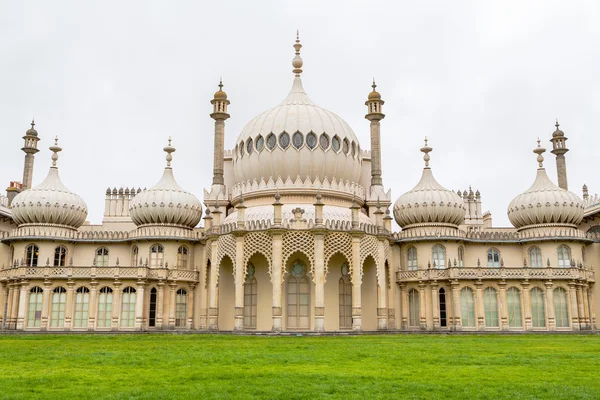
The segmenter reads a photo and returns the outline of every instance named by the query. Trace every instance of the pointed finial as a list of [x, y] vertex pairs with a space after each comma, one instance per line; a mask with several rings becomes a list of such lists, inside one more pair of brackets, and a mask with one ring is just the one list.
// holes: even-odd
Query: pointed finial
[[429, 152], [431, 152], [433, 149], [429, 146], [428, 145], [428, 139], [426, 136], [424, 140], [425, 145], [419, 150], [425, 154], [423, 158], [425, 162], [425, 168], [429, 168], [429, 163], [430, 159]]
[[162, 149], [167, 153], [166, 159], [167, 161], [167, 168], [170, 168], [171, 166], [171, 162], [173, 158], [171, 153], [175, 152], [176, 150], [175, 148], [171, 146], [171, 142], [172, 140], [170, 136], [169, 135], [168, 144], [168, 145]]
[[375, 79], [373, 76], [373, 85], [372, 83], [373, 92], [377, 91], [376, 90], [377, 84], [376, 86]]
[[300, 42], [299, 36], [299, 32], [297, 29], [297, 35], [295, 43], [293, 46], [295, 50], [295, 56], [293, 60], [292, 59], [292, 64], [294, 68], [293, 71], [296, 76], [299, 77], [302, 72], [303, 61], [301, 57], [300, 56], [300, 49], [302, 48], [302, 44]]
[[537, 156], [537, 161], [539, 165], [539, 169], [541, 169], [543, 168], [543, 164], [544, 158], [542, 155], [546, 150], [546, 149], [541, 147], [540, 140], [538, 137], [537, 141], [538, 145], [537, 148], [536, 148], [532, 151], [539, 156]]
[[53, 153], [52, 158], [51, 156], [52, 162], [52, 168], [56, 168], [58, 157], [58, 152], [62, 151], [62, 148], [58, 146], [58, 138], [56, 135], [55, 140], [55, 144], [49, 148]]
[[222, 91], [223, 85], [222, 81], [222, 77], [220, 77], [220, 82], [218, 86], [219, 86], [219, 90]]
[[559, 124], [557, 117], [556, 120], [555, 126], [558, 131], [560, 125]]
[[31, 127], [33, 129], [34, 129], [35, 123], [34, 119], [32, 116]]

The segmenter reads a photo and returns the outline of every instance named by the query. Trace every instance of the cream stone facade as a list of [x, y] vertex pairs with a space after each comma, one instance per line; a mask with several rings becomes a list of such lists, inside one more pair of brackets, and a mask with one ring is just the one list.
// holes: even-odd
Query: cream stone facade
[[[513, 228], [493, 228], [491, 214], [483, 211], [480, 192], [447, 190], [435, 180], [430, 162], [432, 149], [425, 138], [423, 175], [415, 187], [392, 202], [391, 191], [384, 186], [381, 164], [381, 137], [384, 101], [374, 85], [366, 100], [371, 152], [363, 149], [351, 127], [337, 115], [313, 103], [302, 86], [301, 42], [296, 38], [292, 90], [280, 104], [253, 118], [239, 134], [231, 151], [224, 148], [229, 101], [221, 83], [211, 102], [215, 122], [213, 180], [202, 201], [176, 183], [173, 164], [175, 150], [169, 138], [163, 175], [151, 189], [107, 188], [102, 225], [87, 224], [87, 204], [60, 180], [57, 141], [51, 148], [53, 164], [43, 182], [32, 187], [34, 160], [40, 138], [33, 124], [26, 134], [23, 184], [13, 181], [0, 201], [0, 324], [3, 330], [32, 331], [151, 331], [155, 330], [276, 332], [405, 331], [571, 331], [596, 330], [595, 306], [600, 295], [595, 285], [595, 270], [600, 264], [600, 200], [584, 187], [583, 198], [567, 190], [566, 138], [557, 125], [551, 140], [558, 168], [558, 187], [547, 175], [543, 165], [545, 151], [538, 140], [536, 175], [531, 164], [532, 187], [514, 197], [507, 210]], [[402, 230], [393, 232], [393, 217]]]

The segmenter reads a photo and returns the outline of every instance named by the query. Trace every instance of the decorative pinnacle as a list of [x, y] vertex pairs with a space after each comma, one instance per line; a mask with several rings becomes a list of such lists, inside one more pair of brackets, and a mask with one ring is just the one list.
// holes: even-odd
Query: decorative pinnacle
[[[62, 148], [58, 146], [58, 138], [56, 135], [55, 140], [55, 144], [49, 148], [53, 153], [52, 158], [51, 156], [52, 162], [52, 168], [56, 168], [58, 157], [58, 152], [62, 151]], [[33, 125], [33, 120], [32, 122], [32, 127]]]
[[31, 123], [31, 128], [34, 129], [35, 124], [34, 119], [33, 117]]
[[558, 131], [560, 125], [559, 124], [557, 117], [556, 120], [555, 126]]
[[295, 56], [293, 60], [292, 59], [292, 64], [294, 68], [293, 71], [298, 78], [302, 72], [303, 61], [301, 57], [300, 56], [300, 49], [302, 48], [302, 44], [300, 42], [299, 36], [299, 32], [297, 29], [297, 35], [295, 43], [293, 46], [295, 50]]
[[540, 140], [538, 137], [537, 141], [538, 145], [537, 148], [536, 148], [532, 151], [539, 156], [537, 156], [537, 161], [539, 165], [539, 169], [541, 169], [543, 168], [543, 164], [544, 158], [542, 155], [546, 150], [546, 149], [541, 147]]
[[169, 135], [168, 144], [168, 145], [162, 149], [167, 153], [166, 159], [167, 161], [167, 168], [170, 168], [171, 166], [171, 162], [173, 158], [171, 153], [175, 152], [176, 150], [175, 148], [171, 146], [171, 142], [172, 140], [170, 136]]
[[376, 86], [375, 79], [373, 76], [373, 85], [372, 83], [373, 92], [377, 91], [376, 90], [377, 84]]
[[430, 159], [429, 152], [433, 151], [432, 147], [428, 146], [428, 139], [426, 136], [424, 140], [425, 145], [419, 150], [425, 154], [423, 158], [425, 162], [425, 168], [429, 168], [429, 163]]
[[219, 90], [222, 91], [223, 85], [222, 81], [222, 77], [220, 77], [220, 82], [218, 86], [219, 86]]

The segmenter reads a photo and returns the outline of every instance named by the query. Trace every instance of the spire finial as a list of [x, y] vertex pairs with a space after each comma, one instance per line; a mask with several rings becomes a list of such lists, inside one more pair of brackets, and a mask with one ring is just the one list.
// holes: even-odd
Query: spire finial
[[34, 117], [32, 117], [31, 126], [32, 129], [34, 129], [35, 124]]
[[162, 149], [167, 153], [166, 159], [167, 161], [167, 168], [171, 168], [171, 162], [173, 158], [171, 153], [175, 152], [176, 150], [175, 148], [171, 146], [171, 142], [172, 140], [170, 136], [169, 135], [168, 141], [168, 145]]
[[556, 120], [555, 126], [558, 131], [560, 125], [559, 124], [557, 117]]
[[219, 86], [219, 90], [222, 91], [223, 85], [222, 81], [222, 77], [220, 77], [220, 82], [218, 86]]
[[425, 162], [425, 168], [429, 168], [429, 163], [430, 159], [429, 152], [433, 151], [432, 147], [428, 146], [428, 139], [425, 135], [424, 142], [424, 147], [423, 147], [419, 150], [425, 154], [423, 158]]
[[302, 48], [302, 44], [300, 43], [299, 34], [299, 30], [297, 30], [297, 35], [295, 43], [293, 46], [295, 50], [295, 56], [292, 62], [293, 67], [294, 67], [293, 71], [298, 78], [302, 72], [303, 61], [301, 57], [300, 56], [300, 49]]
[[540, 140], [538, 137], [537, 142], [538, 146], [532, 151], [539, 156], [537, 156], [537, 161], [539, 165], [539, 168], [537, 169], [543, 169], [543, 164], [544, 158], [542, 155], [546, 150], [546, 149], [541, 147]]
[[58, 152], [62, 151], [62, 148], [58, 146], [58, 136], [56, 136], [54, 145], [49, 148], [53, 153], [52, 158], [51, 156], [52, 162], [52, 168], [57, 168]]
[[373, 92], [376, 92], [376, 88], [377, 86], [375, 82], [375, 78], [373, 76], [373, 85], [372, 83]]

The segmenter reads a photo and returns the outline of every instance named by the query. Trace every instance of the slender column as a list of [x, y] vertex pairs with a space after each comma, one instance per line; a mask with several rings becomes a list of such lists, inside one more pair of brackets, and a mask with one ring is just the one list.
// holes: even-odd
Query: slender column
[[556, 330], [555, 317], [554, 303], [553, 298], [553, 285], [551, 281], [547, 281], [549, 282], [545, 282], [546, 292], [546, 315], [548, 324], [547, 325], [549, 330], [552, 331]]
[[227, 114], [227, 107], [230, 103], [227, 99], [226, 93], [222, 91], [222, 82], [219, 83], [219, 91], [215, 93], [214, 99], [210, 101], [213, 106], [213, 113], [209, 115], [215, 120], [214, 151], [213, 180], [213, 185], [224, 185], [224, 180], [223, 176], [224, 170], [224, 138], [225, 120], [229, 118], [229, 114]]
[[272, 304], [272, 318], [273, 322], [272, 329], [273, 332], [281, 332], [282, 328], [282, 285], [283, 281], [282, 276], [283, 269], [282, 260], [282, 235], [279, 231], [275, 233], [274, 232], [272, 238], [273, 242], [272, 255], [272, 273], [271, 280], [273, 289]]
[[506, 288], [506, 282], [504, 281], [499, 282], [498, 306], [500, 321], [500, 327], [503, 332], [509, 330], [508, 313], [507, 305]]
[[324, 235], [321, 231], [314, 234], [315, 242], [314, 246], [315, 258], [314, 278], [315, 286], [315, 331], [320, 332], [325, 331], [324, 306], [324, 286], [325, 282], [324, 249]]
[[10, 322], [11, 326], [11, 329], [16, 329], [17, 327], [17, 319], [19, 303], [19, 299], [20, 293], [19, 286], [18, 282], [13, 284], [12, 299], [12, 303], [11, 318]]
[[44, 331], [48, 330], [49, 320], [48, 316], [50, 307], [51, 307], [50, 302], [50, 289], [51, 283], [49, 280], [45, 280], [44, 283], [42, 298], [42, 306], [40, 326], [40, 331]]
[[575, 282], [570, 282], [569, 285], [570, 308], [571, 320], [571, 324], [572, 330], [580, 330], [580, 322], [579, 324], [578, 306], [576, 284]]
[[97, 310], [97, 291], [98, 281], [91, 281], [90, 286], [90, 294], [88, 314], [88, 331], [93, 331], [95, 330]]
[[0, 329], [2, 330], [6, 329], [7, 306], [8, 294], [8, 290], [7, 283], [5, 282], [0, 282], [0, 313], [1, 311], [0, 318], [1, 322]]
[[7, 284], [7, 293], [6, 302], [5, 309], [6, 307], [4, 325], [5, 329], [12, 329], [11, 324], [12, 302], [13, 304], [13, 284]]
[[457, 331], [462, 331], [461, 313], [462, 309], [461, 310], [460, 295], [460, 287], [458, 281], [454, 281], [451, 283], [452, 289], [452, 298], [453, 316], [454, 316], [453, 320], [454, 330]]
[[523, 299], [522, 303], [525, 317], [525, 331], [531, 331], [533, 327], [532, 326], [532, 321], [531, 306], [529, 286], [529, 282], [526, 281], [522, 283], [523, 290], [522, 291]]
[[592, 288], [589, 288], [588, 293], [589, 304], [590, 324], [590, 329], [595, 330], [596, 328], [596, 323], [595, 304], [594, 297], [593, 293]]
[[[215, 264], [211, 264], [211, 267], [209, 283], [209, 305], [208, 330], [218, 330], [218, 275], [220, 266]], [[217, 252], [218, 243], [216, 239], [212, 244], [212, 253], [216, 258]]]
[[477, 329], [481, 331], [485, 330], [485, 321], [483, 292], [482, 287], [483, 283], [480, 281], [475, 283], [476, 289], [476, 307], [477, 325]]
[[583, 291], [583, 300], [584, 310], [585, 322], [587, 329], [591, 329], [591, 323], [590, 312], [589, 301], [588, 286], [584, 285], [582, 289]]
[[195, 284], [190, 282], [189, 287], [187, 304], [188, 302], [187, 313], [187, 324], [186, 326], [188, 330], [194, 329], [194, 315], [195, 307], [194, 296]]
[[121, 310], [122, 306], [121, 301], [121, 281], [115, 281], [114, 284], [113, 294], [113, 298], [112, 319], [111, 330], [116, 331], [119, 329], [119, 323]]
[[65, 306], [65, 310], [64, 331], [68, 331], [72, 330], [73, 315], [74, 307], [74, 288], [75, 282], [70, 280], [67, 283], [67, 289]]
[[236, 237], [236, 249], [235, 272], [235, 296], [234, 300], [235, 304], [235, 313], [234, 330], [241, 331], [244, 329], [244, 280], [246, 267], [244, 264], [244, 236], [241, 235]]
[[168, 328], [170, 329], [174, 329], [175, 327], [175, 319], [176, 297], [176, 293], [177, 285], [174, 281], [169, 284], [170, 291], [169, 292], [169, 298], [168, 321]]
[[440, 330], [440, 323], [439, 302], [438, 285], [435, 281], [430, 284], [431, 288], [431, 300], [433, 320], [433, 330]]
[[418, 283], [419, 291], [419, 303], [420, 311], [419, 309], [420, 319], [420, 330], [427, 330], [427, 303], [426, 296], [425, 292], [426, 284], [422, 282]]
[[360, 265], [360, 235], [353, 235], [352, 240], [352, 318], [352, 329], [355, 331], [362, 331], [362, 304], [361, 300], [362, 280], [362, 265]]
[[19, 292], [19, 302], [17, 322], [17, 330], [24, 330], [24, 324], [26, 308], [26, 299], [28, 287], [28, 283], [24, 280], [21, 284]]
[[164, 287], [165, 283], [162, 281], [157, 282], [157, 292], [156, 315], [156, 329], [159, 330], [163, 328], [164, 303]]
[[145, 282], [140, 279], [137, 283], [136, 295], [135, 314], [135, 330], [140, 331], [143, 329], [142, 322], [143, 321], [144, 303], [145, 296], [144, 295]]
[[579, 325], [581, 330], [586, 330], [587, 326], [585, 320], [585, 315], [583, 294], [581, 285], [577, 285], [577, 301], [578, 307]]
[[401, 301], [400, 308], [400, 314], [401, 324], [400, 328], [404, 330], [408, 328], [408, 318], [409, 314], [408, 303], [408, 295], [407, 290], [406, 283], [400, 283], [400, 298], [401, 296], [400, 303]]
[[381, 158], [380, 131], [380, 122], [385, 116], [382, 112], [382, 107], [385, 101], [381, 100], [381, 95], [376, 90], [376, 85], [374, 81], [372, 86], [373, 90], [369, 95], [367, 102], [365, 104], [368, 108], [368, 112], [365, 117], [370, 121], [371, 156], [371, 186], [381, 186], [382, 184]]
[[388, 326], [387, 291], [386, 273], [385, 262], [385, 255], [384, 242], [385, 238], [381, 238], [378, 243], [378, 254], [379, 262], [377, 266], [378, 275], [377, 284], [377, 330], [387, 330]]

